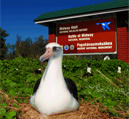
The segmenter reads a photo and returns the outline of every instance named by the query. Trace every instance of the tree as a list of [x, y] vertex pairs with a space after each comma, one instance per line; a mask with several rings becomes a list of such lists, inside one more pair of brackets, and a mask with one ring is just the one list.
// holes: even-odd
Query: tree
[[7, 52], [7, 57], [5, 58], [10, 59], [16, 58], [15, 57], [15, 48], [16, 50], [15, 45], [11, 45], [10, 43], [7, 43], [8, 53]]
[[24, 40], [24, 45], [23, 49], [24, 57], [30, 57], [32, 52], [32, 47], [31, 49], [32, 45], [32, 41], [31, 38], [26, 38], [25, 42]]
[[30, 56], [31, 52], [32, 42], [31, 38], [26, 38], [25, 41], [17, 40], [16, 43], [15, 48], [16, 46], [16, 56], [21, 56], [25, 58], [26, 57], [30, 57], [31, 55]]
[[13, 59], [13, 58], [21, 56], [25, 58], [28, 57], [39, 59], [40, 55], [42, 55], [44, 51], [44, 48], [47, 43], [47, 40], [44, 40], [42, 35], [35, 39], [35, 42], [32, 42], [31, 38], [27, 38], [23, 41], [21, 40], [21, 36], [17, 35], [17, 37], [16, 44], [14, 45], [10, 45], [9, 43], [7, 44], [8, 52], [7, 57], [5, 58], [9, 59]]
[[5, 30], [2, 30], [1, 26], [0, 29], [0, 60], [6, 59], [5, 58], [5, 57], [7, 53], [7, 48], [5, 42], [5, 37], [6, 37], [10, 34], [7, 34]]
[[17, 37], [15, 46], [16, 50], [15, 53], [16, 57], [21, 56], [20, 51], [21, 40], [21, 36], [17, 35], [16, 37]]
[[44, 40], [42, 35], [40, 36], [39, 37], [35, 39], [35, 41], [32, 46], [33, 54], [33, 58], [39, 59], [40, 55], [42, 55], [45, 49], [44, 49], [46, 44], [48, 43]]

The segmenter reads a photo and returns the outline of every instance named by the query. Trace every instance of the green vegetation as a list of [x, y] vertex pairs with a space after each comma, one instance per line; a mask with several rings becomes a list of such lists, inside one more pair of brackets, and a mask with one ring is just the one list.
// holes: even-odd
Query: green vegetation
[[[64, 63], [65, 66], [64, 75], [67, 76], [75, 81], [77, 85], [78, 89], [79, 98], [81, 98], [86, 101], [95, 103], [96, 104], [99, 102], [101, 104], [102, 108], [101, 110], [105, 112], [109, 112], [111, 114], [115, 116], [122, 116], [122, 112], [127, 114], [127, 112], [129, 105], [129, 87], [128, 89], [129, 83], [129, 67], [125, 62], [118, 60], [105, 60], [107, 61], [99, 60], [94, 60], [96, 59], [88, 60], [84, 59], [80, 60], [78, 60], [72, 59], [74, 60], [65, 60]], [[92, 69], [93, 76], [91, 77], [83, 77], [83, 74], [86, 73], [87, 70], [86, 69], [89, 64]], [[123, 69], [122, 70], [121, 74], [117, 73], [118, 67], [120, 67]], [[101, 71], [108, 79], [98, 72], [97, 70]], [[106, 108], [103, 107], [108, 107]]]
[[[129, 87], [128, 89], [129, 81], [129, 68], [128, 64], [122, 61], [118, 60], [105, 60], [107, 61], [91, 59], [90, 60], [82, 59], [78, 59], [74, 57], [64, 57], [63, 64], [63, 71], [64, 77], [70, 78], [75, 81], [76, 85], [77, 84], [79, 99], [84, 101], [86, 102], [90, 102], [94, 104], [98, 104], [99, 102], [101, 109], [101, 111], [108, 113], [109, 113], [114, 116], [124, 117], [128, 117], [127, 112], [129, 105]], [[42, 75], [43, 74], [34, 74], [35, 69], [42, 68], [42, 73], [46, 67], [46, 63], [41, 64], [37, 59], [18, 57], [16, 58], [12, 60], [0, 60], [0, 90], [2, 90], [11, 98], [9, 99], [14, 99], [19, 103], [26, 103], [28, 100], [27, 96], [28, 97], [32, 96], [33, 88], [36, 82]], [[10, 108], [6, 101], [4, 96], [0, 93], [1, 104], [0, 105], [0, 119], [6, 118], [9, 119], [16, 119], [16, 116], [18, 112], [16, 112]], [[87, 71], [87, 66], [90, 65], [93, 76], [89, 77], [83, 77], [83, 76]], [[119, 67], [123, 68], [121, 74], [117, 73], [118, 67]], [[17, 103], [13, 103], [13, 105], [17, 110], [18, 108]], [[107, 78], [106, 78], [100, 73], [97, 70], [101, 71]]]

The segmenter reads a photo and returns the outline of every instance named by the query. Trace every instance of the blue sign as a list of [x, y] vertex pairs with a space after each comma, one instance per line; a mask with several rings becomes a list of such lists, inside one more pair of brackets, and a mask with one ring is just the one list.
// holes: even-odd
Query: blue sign
[[104, 31], [107, 27], [108, 30], [110, 30], [110, 27], [107, 25], [111, 24], [111, 22], [105, 22], [101, 23], [96, 23], [96, 25], [97, 25], [101, 24]]
[[67, 46], [66, 44], [64, 47], [65, 50], [68, 50], [69, 48], [68, 44]]

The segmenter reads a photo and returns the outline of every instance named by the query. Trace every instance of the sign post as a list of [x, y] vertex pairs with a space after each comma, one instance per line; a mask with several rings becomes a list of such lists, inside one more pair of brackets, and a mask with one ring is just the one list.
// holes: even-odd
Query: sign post
[[68, 54], [73, 55], [82, 54], [86, 55], [89, 54], [93, 54], [97, 53], [102, 54], [106, 53], [111, 54], [116, 54], [116, 25], [115, 18], [106, 18], [108, 19], [103, 19], [87, 21], [77, 22], [65, 24], [59, 24], [57, 28], [57, 44], [58, 42], [62, 46], [64, 50], [64, 54]]

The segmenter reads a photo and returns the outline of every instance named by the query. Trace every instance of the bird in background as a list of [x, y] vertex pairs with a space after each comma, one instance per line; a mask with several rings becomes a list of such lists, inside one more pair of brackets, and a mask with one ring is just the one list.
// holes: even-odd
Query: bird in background
[[108, 30], [110, 30], [110, 27], [107, 25], [111, 24], [111, 22], [104, 22], [100, 23], [96, 23], [96, 25], [97, 25], [101, 24], [104, 31], [107, 27]]

